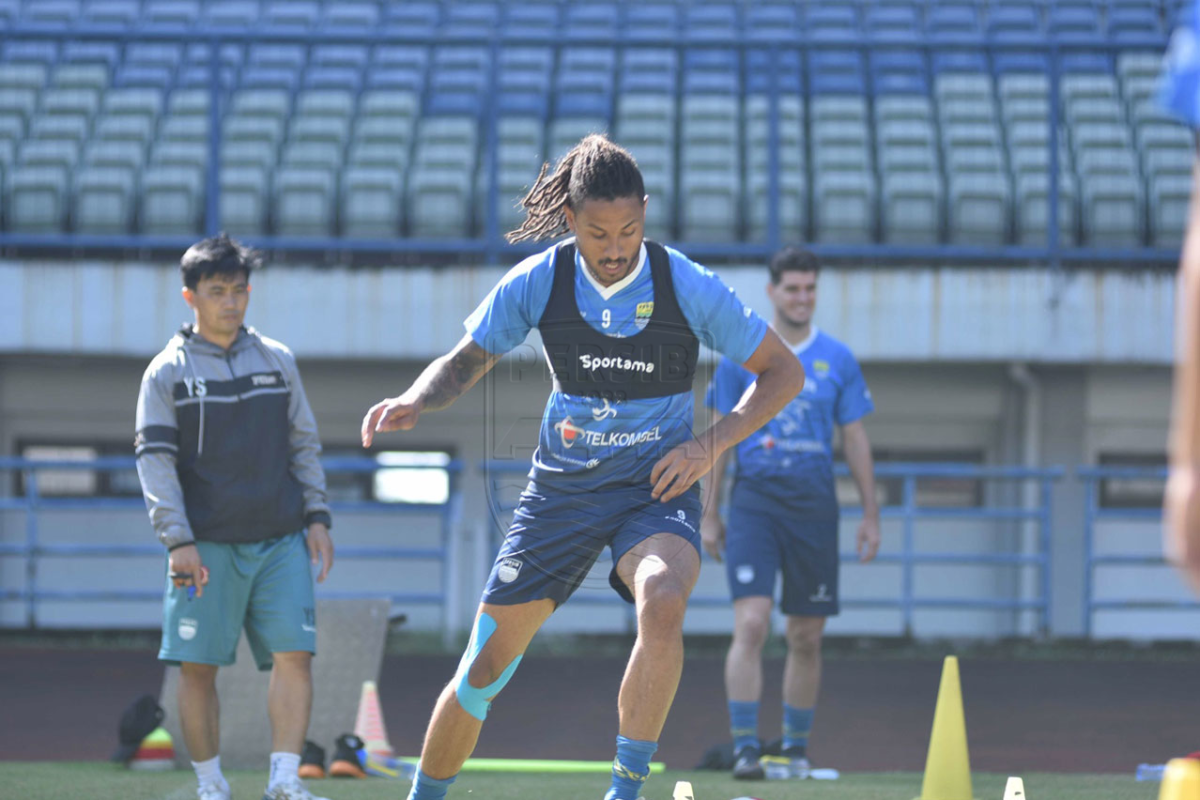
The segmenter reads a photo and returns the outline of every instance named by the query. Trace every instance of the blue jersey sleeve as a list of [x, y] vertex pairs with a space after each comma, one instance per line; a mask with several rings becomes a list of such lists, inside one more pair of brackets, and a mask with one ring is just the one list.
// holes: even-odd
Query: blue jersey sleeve
[[696, 335], [706, 346], [723, 354], [739, 365], [744, 364], [753, 354], [766, 334], [768, 324], [749, 307], [743, 304], [731, 288], [711, 271], [695, 263], [679, 252], [669, 248], [672, 268], [672, 276], [679, 305]]
[[1178, 27], [1172, 37], [1165, 60], [1160, 90], [1160, 100], [1167, 109], [1194, 127], [1200, 126], [1200, 0], [1196, 0], [1191, 11], [1183, 16]]
[[706, 393], [705, 402], [706, 406], [713, 409], [723, 415], [729, 414], [737, 404], [749, 384], [747, 380], [747, 371], [726, 357], [720, 360]]
[[864, 379], [859, 365], [853, 355], [846, 351], [841, 368], [845, 377], [845, 382], [837, 398], [836, 413], [837, 424], [843, 426], [859, 420], [874, 411], [873, 399]]
[[552, 248], [546, 252], [527, 258], [509, 271], [464, 322], [464, 327], [475, 342], [490, 353], [504, 354], [523, 342], [532, 328], [536, 326], [544, 311], [552, 288], [554, 256], [557, 248]]

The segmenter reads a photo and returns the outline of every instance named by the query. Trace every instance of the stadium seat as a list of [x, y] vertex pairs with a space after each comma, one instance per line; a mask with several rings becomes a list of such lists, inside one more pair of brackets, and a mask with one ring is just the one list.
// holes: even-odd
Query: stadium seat
[[205, 89], [176, 89], [169, 94], [167, 101], [167, 110], [171, 115], [182, 116], [207, 116], [209, 112], [211, 93]]
[[960, 244], [978, 245], [1002, 245], [1008, 241], [1010, 233], [1011, 192], [1006, 174], [1002, 172], [965, 172], [948, 174], [948, 224], [950, 241]]
[[37, 107], [38, 93], [36, 89], [16, 89], [0, 88], [0, 114], [16, 116], [27, 122], [36, 112]]
[[296, 115], [292, 120], [288, 136], [294, 142], [312, 142], [329, 143], [341, 147], [349, 140], [350, 120], [344, 117]]
[[336, 175], [342, 167], [344, 149], [341, 144], [328, 142], [313, 142], [293, 141], [285, 145], [280, 156], [280, 163], [286, 166], [326, 171], [332, 175]]
[[380, 17], [379, 8], [375, 3], [365, 2], [328, 2], [323, 5], [324, 12], [321, 21], [321, 25], [335, 31], [346, 31], [365, 32], [373, 30], [379, 23]]
[[55, 233], [63, 231], [65, 227], [69, 198], [68, 170], [62, 166], [20, 165], [12, 168], [8, 175], [6, 190], [6, 217], [9, 230], [24, 233]]
[[30, 137], [21, 144], [18, 150], [18, 163], [23, 166], [36, 167], [46, 167], [72, 171], [78, 163], [81, 148], [79, 142], [70, 140], [47, 141]]
[[173, 167], [184, 167], [202, 169], [206, 166], [208, 159], [208, 148], [206, 143], [159, 141], [150, 149], [150, 162], [152, 166]]
[[269, 175], [266, 170], [248, 166], [229, 167], [222, 166], [219, 177], [221, 195], [220, 210], [220, 228], [232, 235], [262, 235], [267, 233], [267, 217], [270, 194], [269, 185]]
[[349, 147], [347, 162], [350, 167], [377, 168], [384, 171], [403, 172], [409, 164], [409, 149], [407, 145], [403, 144], [372, 142], [356, 142]]
[[661, 170], [643, 168], [644, 183], [648, 199], [646, 211], [645, 233], [646, 237], [659, 242], [668, 241], [675, 237], [675, 185], [669, 173]]
[[405, 2], [383, 4], [385, 32], [400, 32], [407, 35], [433, 38], [441, 15], [440, 4], [433, 2]]
[[79, 90], [94, 93], [101, 93], [107, 88], [110, 76], [110, 70], [108, 66], [102, 64], [76, 63], [69, 63], [58, 67], [53, 73], [52, 84], [56, 89]]
[[269, 173], [273, 170], [278, 156], [278, 149], [274, 144], [262, 141], [228, 141], [222, 143], [220, 150], [220, 159], [222, 167], [246, 167]]
[[163, 95], [157, 92], [145, 90], [111, 89], [103, 94], [102, 103], [103, 114], [117, 116], [142, 116], [155, 121], [163, 110]]
[[[497, 187], [496, 204], [498, 229], [501, 233], [518, 228], [525, 216], [524, 209], [519, 205], [521, 200], [532, 186], [537, 173], [528, 164], [520, 166], [513, 166], [497, 170]], [[481, 169], [476, 182], [476, 217], [480, 232], [485, 232], [488, 192], [488, 175], [486, 169]]]
[[757, 41], [787, 41], [795, 38], [798, 30], [799, 18], [798, 8], [790, 5], [751, 5], [746, 8], [746, 34], [749, 39]]
[[26, 4], [25, 15], [25, 20], [40, 26], [67, 28], [72, 25], [80, 16], [81, 8], [79, 0], [37, 0], [37, 2]]
[[887, 243], [902, 244], [932, 244], [940, 241], [942, 221], [942, 192], [940, 178], [933, 170], [923, 171], [897, 171], [884, 174], [881, 181], [881, 218], [882, 240]]
[[36, 64], [46, 68], [56, 63], [58, 59], [59, 47], [54, 41], [36, 41], [16, 39], [10, 39], [3, 44], [1, 61], [17, 64]]
[[[1048, 189], [1050, 185], [1045, 171], [1020, 174], [1015, 176], [1015, 212], [1016, 242], [1021, 245], [1038, 247], [1046, 245], [1049, 226], [1049, 200]], [[1059, 245], [1072, 246], [1078, 242], [1078, 217], [1077, 210], [1078, 200], [1076, 184], [1068, 175], [1061, 175], [1059, 183]]]
[[98, 28], [110, 28], [121, 29], [132, 26], [140, 15], [140, 2], [136, 0], [97, 0], [86, 4], [82, 10], [81, 18], [86, 25]]
[[142, 17], [147, 26], [160, 29], [164, 28], [187, 29], [193, 26], [200, 17], [200, 4], [195, 0], [147, 0]]
[[97, 90], [65, 89], [51, 88], [42, 92], [41, 99], [41, 110], [43, 114], [58, 115], [80, 116], [89, 120], [99, 109], [101, 92]]
[[604, 2], [590, 2], [565, 5], [562, 34], [566, 40], [599, 37], [610, 37], [616, 35], [619, 6]]
[[179, 235], [194, 234], [203, 228], [202, 221], [204, 209], [204, 177], [201, 169], [194, 167], [172, 166], [151, 166], [142, 175], [138, 212], [139, 228], [142, 233], [157, 235]]
[[[779, 177], [779, 198], [778, 203], [781, 239], [788, 241], [802, 241], [808, 238], [807, 230], [808, 208], [806, 173], [798, 170], [781, 173]], [[747, 176], [747, 191], [749, 198], [747, 214], [747, 236], [752, 241], [764, 241], [768, 234], [770, 185], [769, 176], [763, 172], [755, 172]]]
[[356, 104], [356, 97], [352, 92], [337, 90], [304, 90], [297, 95], [295, 106], [295, 110], [298, 115], [315, 116], [348, 120], [354, 116]]
[[[206, 141], [208, 137], [208, 118], [201, 116], [192, 116], [168, 116], [162, 120], [159, 135], [160, 139], [168, 141]], [[122, 122], [122, 126], [132, 127], [130, 123], [137, 120], [134, 118], [111, 118]]]
[[1184, 231], [1187, 225], [1191, 195], [1192, 179], [1190, 175], [1182, 174], [1163, 174], [1149, 179], [1150, 241], [1151, 246], [1176, 248], [1182, 244]]
[[289, 116], [291, 109], [291, 96], [286, 91], [272, 90], [251, 90], [243, 89], [233, 93], [229, 109], [229, 113], [234, 116], [245, 117], [263, 117], [284, 120]]
[[232, 116], [227, 118], [224, 130], [224, 141], [228, 142], [245, 141], [259, 141], [276, 144], [283, 139], [284, 123], [282, 118], [271, 116]]
[[72, 214], [73, 230], [80, 233], [117, 235], [129, 233], [132, 228], [135, 206], [136, 174], [133, 169], [97, 166], [84, 168], [75, 176], [74, 206]]
[[274, 227], [276, 235], [303, 237], [325, 237], [334, 235], [335, 223], [336, 180], [334, 172], [322, 169], [312, 169], [299, 166], [282, 166], [275, 175], [274, 188], [275, 192]]
[[632, 41], [651, 39], [674, 38], [680, 27], [679, 8], [675, 3], [661, 3], [645, 4], [639, 3], [626, 6], [625, 29], [625, 36]]
[[302, 0], [275, 0], [266, 4], [264, 20], [268, 28], [274, 28], [296, 30], [307, 30], [315, 26], [319, 15], [320, 4], [314, 1]]
[[814, 235], [818, 241], [841, 243], [869, 243], [875, 240], [876, 214], [876, 201], [874, 181], [868, 171], [818, 171], [814, 179], [813, 198]]
[[259, 21], [260, 5], [256, 0], [226, 0], [222, 2], [206, 3], [201, 22], [208, 27], [223, 29], [243, 30], [249, 28]]
[[410, 171], [406, 201], [410, 235], [418, 238], [466, 236], [470, 229], [471, 205], [471, 172], [465, 169], [432, 168], [419, 166]]
[[681, 178], [679, 207], [680, 221], [680, 235], [686, 242], [733, 242], [738, 238], [741, 202], [740, 177], [736, 167], [723, 170], [701, 170], [693, 167], [684, 171]]
[[125, 141], [105, 141], [93, 140], [86, 145], [83, 155], [83, 164], [88, 167], [117, 168], [128, 170], [136, 173], [144, 166], [146, 155], [146, 149], [141, 143]]
[[1141, 182], [1133, 175], [1105, 174], [1094, 176], [1082, 182], [1081, 190], [1082, 202], [1082, 223], [1084, 243], [1097, 247], [1136, 247], [1144, 242], [1144, 220], [1143, 193]]
[[403, 185], [402, 172], [374, 167], [369, 168], [353, 167], [343, 173], [341, 181], [341, 235], [352, 238], [393, 238], [401, 233], [403, 218], [402, 189]]
[[549, 3], [533, 2], [529, 3], [502, 3], [502, 19], [500, 31], [504, 38], [527, 38], [534, 37], [547, 40], [552, 39], [558, 30], [559, 22], [559, 9], [557, 5]]

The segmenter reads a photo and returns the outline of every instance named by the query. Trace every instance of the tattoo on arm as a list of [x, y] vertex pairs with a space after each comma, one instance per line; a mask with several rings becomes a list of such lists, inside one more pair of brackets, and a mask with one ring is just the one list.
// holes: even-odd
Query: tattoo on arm
[[422, 400], [424, 409], [428, 411], [444, 409], [469, 390], [499, 359], [499, 355], [490, 353], [474, 342], [468, 334], [452, 352], [432, 362], [414, 383], [413, 389]]

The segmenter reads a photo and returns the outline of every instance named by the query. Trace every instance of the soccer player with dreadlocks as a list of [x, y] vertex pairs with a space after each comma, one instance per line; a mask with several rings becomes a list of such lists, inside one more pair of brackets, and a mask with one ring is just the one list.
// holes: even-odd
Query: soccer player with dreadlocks
[[[571, 237], [516, 265], [465, 321], [466, 335], [450, 353], [432, 362], [405, 393], [372, 406], [363, 420], [362, 440], [369, 447], [378, 431], [412, 430], [422, 413], [447, 408], [535, 327], [540, 331], [553, 379], [528, 482], [485, 588], [469, 643], [457, 671], [435, 706], [409, 800], [441, 800], [474, 747], [492, 700], [512, 677], [530, 640], [545, 621], [578, 588], [605, 546], [612, 551], [611, 586], [637, 609], [638, 635], [619, 693], [619, 736], [607, 800], [637, 800], [676, 690], [683, 662], [682, 626], [687, 599], [698, 577], [701, 509], [697, 483], [719, 456], [770, 420], [803, 388], [804, 370], [786, 345], [712, 273], [677, 252], [643, 238], [646, 198], [642, 176], [632, 155], [601, 135], [589, 135], [563, 157], [551, 174], [545, 165], [523, 203], [528, 217], [510, 241]], [[705, 432], [693, 432], [693, 384], [701, 341], [757, 375], [757, 381], [727, 415]]]

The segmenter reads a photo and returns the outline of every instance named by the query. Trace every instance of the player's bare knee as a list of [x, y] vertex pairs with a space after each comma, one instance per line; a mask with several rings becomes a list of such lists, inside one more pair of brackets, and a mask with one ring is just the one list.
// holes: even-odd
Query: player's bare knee
[[191, 687], [205, 687], [214, 686], [218, 669], [216, 665], [182, 662], [180, 666], [180, 675], [181, 683]]
[[469, 685], [475, 688], [481, 688], [488, 687], [499, 679], [513, 659], [509, 657], [501, 663], [501, 659], [497, 657], [495, 648], [485, 648], [474, 660], [468, 672], [467, 678]]
[[311, 670], [312, 653], [304, 651], [289, 651], [273, 653], [273, 669], [279, 671], [291, 674], [309, 674]]
[[808, 659], [814, 658], [820, 655], [823, 628], [817, 626], [809, 625], [793, 625], [788, 626], [786, 637], [789, 652], [798, 657]]
[[756, 616], [747, 616], [737, 621], [734, 632], [735, 646], [757, 650], [762, 650], [770, 634], [770, 628], [769, 617], [763, 618]]
[[661, 629], [682, 629], [689, 592], [679, 579], [668, 572], [660, 572], [646, 578], [642, 584], [640, 593], [642, 600], [640, 616], [642, 624]]

